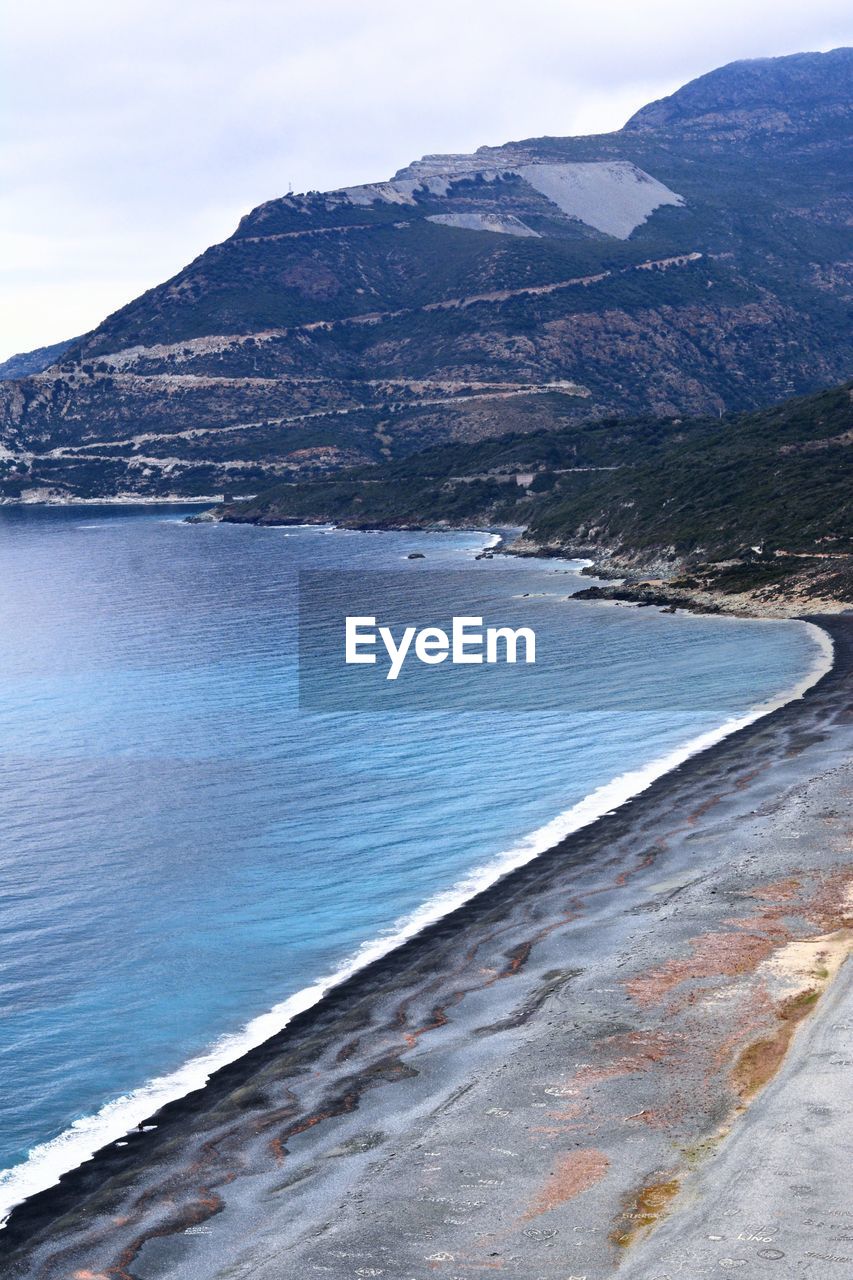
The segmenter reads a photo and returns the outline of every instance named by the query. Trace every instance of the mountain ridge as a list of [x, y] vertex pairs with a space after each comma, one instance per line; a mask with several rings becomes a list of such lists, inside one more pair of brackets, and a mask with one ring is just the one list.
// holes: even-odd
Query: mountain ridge
[[[729, 126], [786, 134], [796, 128], [796, 119], [791, 117], [791, 106], [801, 118], [807, 111], [812, 120], [816, 108], [824, 106], [831, 115], [849, 110], [853, 99], [853, 49], [842, 47], [822, 53], [801, 53], [780, 57], [737, 60], [698, 77], [671, 95], [640, 108], [622, 127], [629, 132], [664, 127], [683, 128], [714, 115], [718, 128], [732, 112], [736, 117], [745, 111], [753, 113], [747, 121], [728, 119]], [[807, 86], [806, 100], [791, 104], [792, 78]], [[818, 59], [821, 73], [818, 78], [809, 74]]]
[[[58, 365], [0, 386], [0, 497], [207, 494], [401, 455], [447, 439], [463, 439], [617, 413], [717, 413], [745, 409], [842, 380], [851, 364], [849, 309], [853, 278], [849, 260], [850, 158], [839, 122], [849, 131], [849, 99], [824, 67], [850, 65], [852, 50], [769, 60], [791, 89], [782, 148], [778, 130], [694, 115], [707, 101], [709, 79], [740, 107], [743, 81], [766, 64], [729, 64], [637, 113], [622, 131], [582, 138], [545, 137], [480, 149], [470, 156], [426, 156], [383, 183], [275, 198], [246, 213], [231, 237], [205, 251], [169, 281], [150, 289], [64, 350]], [[652, 124], [643, 112], [673, 113], [672, 102], [700, 128]]]

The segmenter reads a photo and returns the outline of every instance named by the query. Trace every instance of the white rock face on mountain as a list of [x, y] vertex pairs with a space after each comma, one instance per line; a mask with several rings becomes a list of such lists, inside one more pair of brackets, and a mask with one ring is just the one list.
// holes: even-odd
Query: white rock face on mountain
[[415, 192], [419, 190], [426, 193], [441, 196], [446, 196], [451, 186], [452, 178], [446, 174], [426, 179], [405, 179], [369, 184], [347, 188], [331, 193], [334, 196], [343, 198], [352, 205], [368, 206], [376, 200], [404, 205], [412, 205], [416, 203]]
[[[508, 177], [518, 177], [568, 216], [617, 239], [625, 239], [661, 205], [683, 206], [684, 198], [629, 161], [541, 163], [515, 148], [495, 148], [485, 154], [428, 156], [404, 169], [388, 182], [349, 188], [331, 194], [354, 205], [368, 206], [376, 200], [403, 205], [417, 205], [419, 196], [452, 197], [455, 184], [475, 178], [491, 184]], [[429, 220], [445, 225], [483, 231], [525, 235], [538, 234], [514, 216], [467, 210], [463, 213], [432, 215]]]
[[473, 212], [466, 212], [430, 215], [426, 220], [437, 224], [465, 229], [539, 238], [539, 233], [526, 225], [522, 220], [511, 214], [503, 215], [487, 212]]
[[533, 164], [524, 166], [517, 171], [522, 178], [571, 216], [605, 233], [625, 240], [636, 227], [642, 224], [654, 210], [663, 205], [683, 205], [683, 198], [630, 162], [593, 162], [561, 164]]

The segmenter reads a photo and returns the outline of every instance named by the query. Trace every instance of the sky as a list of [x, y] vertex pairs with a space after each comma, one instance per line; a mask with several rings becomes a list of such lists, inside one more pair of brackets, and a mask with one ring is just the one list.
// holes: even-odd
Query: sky
[[464, 151], [523, 137], [601, 132], [620, 127], [633, 111], [710, 69], [736, 59], [826, 49], [853, 43], [853, 11], [845, 0], [635, 0], [206, 0], [3, 0], [0, 39], [0, 291], [0, 357], [77, 336], [232, 232], [243, 212], [283, 193], [381, 180], [426, 152]]

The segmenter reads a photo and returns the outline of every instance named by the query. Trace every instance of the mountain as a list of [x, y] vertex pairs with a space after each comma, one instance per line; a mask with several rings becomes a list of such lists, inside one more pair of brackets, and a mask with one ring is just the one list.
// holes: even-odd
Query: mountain
[[725, 419], [607, 419], [468, 444], [443, 445], [404, 459], [303, 482], [279, 484], [249, 500], [228, 504], [213, 514], [223, 520], [264, 524], [331, 521], [357, 528], [502, 525], [527, 527], [520, 550], [581, 553], [594, 557], [598, 568], [641, 577], [653, 572], [689, 588], [728, 594], [756, 591], [766, 601], [820, 599], [853, 602], [853, 381], [831, 390]]
[[427, 156], [383, 183], [277, 198], [247, 213], [233, 235], [75, 341], [50, 369], [0, 386], [1, 495], [16, 496], [254, 492], [277, 477], [311, 476], [346, 466], [398, 458], [442, 441], [479, 439], [619, 415], [716, 415], [753, 408], [843, 380], [851, 369], [849, 224], [853, 211], [849, 145], [853, 50], [730, 64], [643, 109], [616, 133], [582, 138], [547, 137], [479, 149], [474, 155]]
[[772, 146], [785, 147], [790, 138], [802, 134], [805, 128], [828, 137], [837, 129], [842, 137], [849, 132], [849, 115], [853, 93], [851, 49], [841, 48], [822, 55], [803, 53], [781, 58], [768, 58], [737, 62], [701, 76], [668, 98], [646, 105], [625, 124], [626, 132], [657, 133], [700, 138], [706, 142], [761, 141]]

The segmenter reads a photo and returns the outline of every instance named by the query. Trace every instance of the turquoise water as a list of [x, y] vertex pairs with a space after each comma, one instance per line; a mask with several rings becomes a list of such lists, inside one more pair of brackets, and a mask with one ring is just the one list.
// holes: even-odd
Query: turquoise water
[[[4, 1013], [0, 1044], [0, 1166], [14, 1170], [0, 1184], [4, 1207], [44, 1185], [165, 1100], [202, 1081], [208, 1069], [263, 1038], [320, 993], [317, 982], [381, 949], [543, 847], [580, 819], [572, 807], [612, 780], [647, 766], [801, 680], [819, 656], [813, 635], [804, 626], [690, 617], [566, 602], [566, 592], [584, 584], [558, 562], [473, 561], [489, 535], [384, 533], [185, 525], [178, 509], [0, 508], [0, 983]], [[377, 716], [301, 713], [296, 698], [295, 574], [301, 568], [385, 568], [415, 574], [458, 567], [477, 572], [480, 599], [505, 604], [509, 570], [528, 576], [537, 632], [548, 645], [541, 711], [472, 713], [448, 708]], [[616, 802], [639, 782], [617, 782], [598, 807]]]

